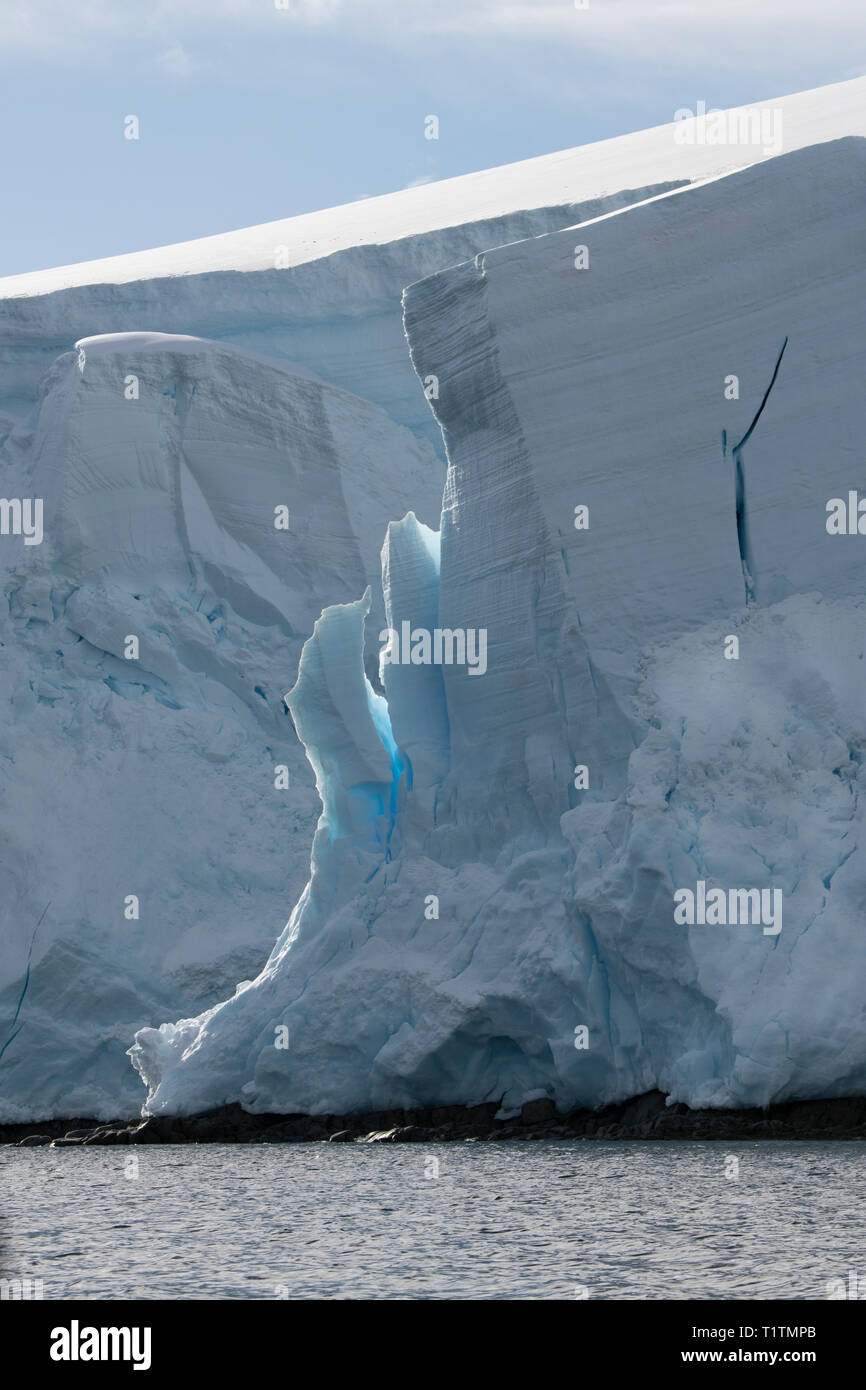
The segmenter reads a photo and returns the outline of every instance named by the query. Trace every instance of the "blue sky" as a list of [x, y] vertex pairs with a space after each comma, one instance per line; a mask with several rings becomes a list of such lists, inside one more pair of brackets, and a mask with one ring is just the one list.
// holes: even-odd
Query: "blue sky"
[[[0, 276], [116, 254], [221, 232], [513, 161], [669, 121], [679, 106], [730, 106], [866, 74], [866, 5], [856, 0], [747, 0], [591, 0], [585, 10], [570, 0], [136, 0], [0, 0], [0, 157], [5, 197], [0, 229]], [[124, 117], [140, 119], [140, 140], [124, 139]], [[439, 116], [439, 140], [425, 140], [425, 116]]]

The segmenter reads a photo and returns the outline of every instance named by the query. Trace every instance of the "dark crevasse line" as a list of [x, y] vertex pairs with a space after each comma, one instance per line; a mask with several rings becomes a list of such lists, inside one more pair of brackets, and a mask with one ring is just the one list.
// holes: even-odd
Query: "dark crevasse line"
[[[731, 451], [735, 466], [735, 498], [738, 545], [744, 582], [746, 605], [755, 601], [755, 569], [749, 536], [746, 497], [746, 486], [742, 450], [754, 431], [767, 403], [778, 376], [782, 360], [789, 340], [786, 336], [776, 362], [773, 374], [756, 413], [747, 431]], [[723, 458], [726, 454], [728, 436], [723, 431]]]
[[8, 1048], [22, 1030], [23, 1023], [16, 1027], [30, 983], [32, 957], [35, 940], [40, 926], [51, 904], [50, 901], [43, 911], [34, 929], [29, 945], [23, 986], [12, 1022], [10, 1026], [10, 1033], [0, 1051], [0, 1059], [4, 1055]]
[[778, 375], [783, 357], [789, 340], [786, 335], [781, 349], [769, 384], [758, 409], [748, 429], [737, 445], [735, 445], [732, 452], [736, 454], [747, 442], [754, 430], [766, 405]]
[[742, 458], [739, 451], [734, 451], [735, 469], [736, 504], [736, 520], [738, 544], [747, 605], [754, 601], [755, 595], [754, 567], [748, 533], [745, 496], [745, 482]]

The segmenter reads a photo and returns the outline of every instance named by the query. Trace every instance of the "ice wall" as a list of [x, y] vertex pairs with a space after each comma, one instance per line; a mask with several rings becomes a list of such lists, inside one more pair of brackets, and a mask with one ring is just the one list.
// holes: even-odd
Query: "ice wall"
[[[388, 686], [390, 729], [416, 746], [449, 747], [416, 790], [403, 770], [387, 849], [354, 831], [316, 839], [310, 884], [263, 975], [213, 1014], [140, 1033], [133, 1051], [153, 1111], [188, 1113], [236, 1099], [252, 1110], [330, 1111], [501, 1099], [505, 1113], [541, 1094], [564, 1106], [602, 1103], [656, 1087], [691, 1105], [753, 1105], [786, 1098], [854, 1094], [866, 1084], [864, 1029], [866, 871], [861, 856], [863, 589], [857, 537], [828, 534], [826, 502], [855, 486], [863, 395], [864, 141], [853, 138], [791, 155], [584, 225], [493, 251], [408, 289], [404, 317], [416, 372], [440, 379], [436, 409], [449, 455], [438, 576], [424, 537], [408, 518], [385, 547], [389, 612], [434, 614], [440, 627], [487, 629], [488, 665], [483, 677], [458, 666], [400, 666]], [[675, 894], [698, 885], [781, 896], [776, 921], [676, 922]], [[314, 765], [356, 735], [310, 716], [320, 702], [313, 679], [290, 697]], [[357, 637], [340, 648], [355, 653], [353, 710], [364, 707]], [[320, 635], [304, 651], [312, 677]], [[273, 1039], [283, 1024], [292, 1042], [280, 1052]], [[588, 507], [588, 527], [575, 528], [577, 507]]]
[[[473, 223], [455, 210], [455, 226], [428, 231], [422, 219], [417, 234], [395, 238], [390, 220], [381, 219], [381, 245], [355, 245], [349, 236], [343, 249], [325, 253], [320, 242], [298, 253], [296, 220], [255, 230], [259, 251], [254, 270], [240, 270], [234, 251], [220, 270], [205, 271], [207, 242], [197, 243], [181, 274], [171, 271], [173, 247], [152, 254], [134, 277], [121, 283], [95, 281], [54, 289], [57, 271], [0, 282], [0, 411], [18, 417], [30, 410], [41, 379], [56, 356], [75, 340], [95, 333], [152, 332], [195, 335], [267, 355], [293, 371], [311, 371], [335, 385], [376, 404], [428, 442], [429, 468], [440, 467], [441, 439], [407, 357], [400, 310], [401, 291], [408, 282], [470, 256], [485, 247], [545, 231], [628, 204], [649, 193], [673, 186], [683, 178], [636, 189], [624, 185], [603, 196], [589, 196], [565, 204], [519, 210]], [[19, 297], [21, 280], [25, 281], [26, 297]]]
[[[85, 339], [51, 366], [32, 428], [18, 427], [2, 447], [5, 496], [43, 499], [44, 540], [36, 546], [11, 533], [0, 538], [4, 596], [0, 616], [0, 698], [5, 712], [0, 740], [0, 825], [7, 875], [0, 915], [0, 1112], [5, 1119], [136, 1114], [140, 1087], [124, 1053], [136, 1028], [170, 1014], [197, 1012], [255, 972], [308, 876], [310, 844], [319, 808], [313, 778], [282, 699], [321, 608], [355, 597], [378, 574], [381, 534], [410, 501], [429, 519], [438, 518], [441, 492], [426, 449], [370, 402], [240, 350], [184, 336], [132, 334]], [[376, 632], [385, 619], [379, 583]]]
[[[78, 338], [103, 332], [160, 331], [219, 339], [309, 367], [325, 379], [379, 405], [440, 449], [440, 439], [406, 357], [398, 304], [404, 286], [492, 247], [531, 237], [633, 204], [643, 197], [849, 134], [866, 135], [865, 78], [772, 99], [731, 117], [748, 138], [704, 138], [680, 122], [346, 205], [177, 245], [0, 280], [0, 409], [18, 418], [30, 408], [41, 378], [56, 356]], [[779, 137], [769, 142], [761, 135], [761, 111]]]

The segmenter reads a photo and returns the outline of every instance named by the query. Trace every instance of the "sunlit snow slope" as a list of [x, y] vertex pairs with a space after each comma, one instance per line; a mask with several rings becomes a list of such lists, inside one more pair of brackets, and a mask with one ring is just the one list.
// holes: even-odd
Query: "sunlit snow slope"
[[[400, 293], [407, 284], [489, 248], [582, 221], [683, 183], [714, 176], [765, 158], [765, 144], [677, 143], [678, 126], [670, 125], [331, 209], [174, 246], [0, 280], [0, 410], [19, 412], [31, 403], [40, 378], [54, 357], [79, 338], [94, 333], [151, 330], [215, 338], [308, 366], [333, 383], [377, 403], [439, 449], [441, 440], [406, 355], [400, 313]], [[851, 134], [866, 134], [866, 82], [859, 80], [762, 103], [770, 111], [781, 111], [782, 148], [787, 151]]]

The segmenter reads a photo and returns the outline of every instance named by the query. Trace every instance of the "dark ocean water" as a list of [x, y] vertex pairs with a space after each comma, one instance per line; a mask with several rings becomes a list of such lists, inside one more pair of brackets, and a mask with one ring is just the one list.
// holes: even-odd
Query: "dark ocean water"
[[0, 1150], [0, 1273], [7, 1278], [40, 1279], [45, 1299], [578, 1299], [826, 1299], [830, 1281], [857, 1276], [866, 1293], [866, 1145], [855, 1143], [759, 1143], [601, 1142], [575, 1141], [496, 1144], [215, 1146]]

